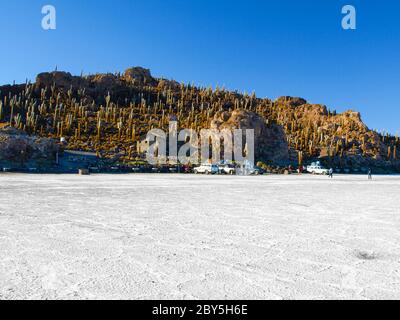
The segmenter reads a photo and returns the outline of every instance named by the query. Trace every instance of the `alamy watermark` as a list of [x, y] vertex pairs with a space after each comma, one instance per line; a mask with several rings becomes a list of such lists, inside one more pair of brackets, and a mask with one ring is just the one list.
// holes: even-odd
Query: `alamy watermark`
[[146, 139], [143, 143], [142, 148], [145, 152], [147, 162], [152, 165], [159, 165], [166, 164], [175, 165], [179, 163], [184, 165], [193, 164], [203, 164], [207, 163], [216, 164], [222, 161], [227, 163], [234, 162], [239, 165], [244, 165], [247, 163], [254, 163], [255, 156], [254, 147], [254, 129], [236, 129], [232, 130], [226, 129], [221, 130], [213, 129], [203, 129], [198, 133], [192, 129], [183, 129], [178, 132], [178, 125], [176, 121], [169, 122], [169, 129], [168, 133], [160, 129], [153, 129], [148, 132]]
[[42, 7], [41, 13], [44, 15], [41, 22], [41, 25], [44, 30], [54, 30], [57, 28], [57, 24], [56, 17], [57, 19], [56, 12], [56, 8], [52, 5], [46, 5]]
[[354, 6], [350, 5], [345, 5], [342, 9], [342, 13], [344, 16], [342, 19], [342, 28], [345, 30], [356, 30], [357, 26], [356, 9]]
[[[41, 13], [45, 16], [42, 17], [41, 25], [44, 30], [55, 30], [57, 27], [57, 19], [56, 10], [55, 6], [51, 5], [46, 5], [42, 7]], [[344, 5], [341, 12], [343, 15], [341, 23], [343, 30], [356, 30], [357, 26], [356, 8], [352, 5]]]

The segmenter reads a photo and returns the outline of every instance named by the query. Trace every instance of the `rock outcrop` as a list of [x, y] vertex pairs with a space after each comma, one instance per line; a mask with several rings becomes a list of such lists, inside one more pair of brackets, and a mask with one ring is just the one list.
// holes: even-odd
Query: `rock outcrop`
[[7, 162], [11, 163], [15, 166], [23, 167], [28, 164], [33, 162], [42, 161], [44, 162], [49, 161], [51, 162], [55, 160], [55, 154], [59, 151], [59, 147], [53, 139], [42, 138], [34, 136], [30, 136], [24, 132], [11, 127], [6, 127], [1, 129], [0, 130], [0, 162]]
[[216, 113], [210, 124], [210, 128], [220, 130], [227, 129], [231, 130], [238, 129], [254, 129], [255, 145], [255, 157], [258, 159], [263, 159], [268, 160], [276, 164], [286, 164], [289, 160], [288, 144], [287, 143], [286, 136], [282, 127], [275, 124], [267, 125], [264, 119], [254, 112], [250, 112], [245, 110], [238, 109], [231, 112], [227, 111], [219, 112]]
[[158, 82], [151, 76], [150, 70], [140, 67], [135, 67], [127, 69], [124, 73], [124, 77], [126, 81], [131, 81], [129, 82], [145, 85], [154, 85]]
[[39, 87], [50, 87], [54, 85], [59, 89], [65, 88], [69, 89], [71, 86], [76, 87], [80, 85], [85, 83], [84, 79], [77, 77], [73, 76], [67, 72], [61, 72], [56, 71], [50, 72], [41, 73], [37, 75], [35, 84]]

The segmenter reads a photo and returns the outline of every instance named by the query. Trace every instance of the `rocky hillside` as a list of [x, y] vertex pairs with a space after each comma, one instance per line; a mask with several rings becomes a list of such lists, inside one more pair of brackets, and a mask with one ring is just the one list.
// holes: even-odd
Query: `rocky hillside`
[[0, 128], [0, 165], [7, 167], [9, 166], [14, 167], [23, 168], [35, 166], [39, 164], [45, 165], [54, 164], [56, 157], [56, 153], [59, 152], [59, 146], [55, 143], [54, 139], [42, 138], [31, 135], [11, 127]]
[[252, 128], [256, 130], [257, 159], [264, 162], [285, 165], [290, 163], [294, 165], [319, 158], [328, 165], [337, 167], [360, 169], [370, 166], [381, 170], [391, 171], [400, 170], [400, 164], [397, 152], [400, 146], [399, 138], [388, 135], [382, 135], [368, 129], [362, 121], [359, 113], [351, 111], [340, 114], [329, 110], [325, 105], [314, 105], [301, 98], [282, 97], [274, 101], [219, 88], [213, 89], [181, 84], [175, 81], [154, 78], [147, 69], [137, 67], [128, 69], [122, 74], [100, 74], [85, 76], [73, 76], [69, 73], [63, 72], [42, 73], [37, 76], [35, 83], [0, 87], [0, 122], [10, 125], [27, 133], [49, 138], [66, 138], [68, 148], [76, 150], [97, 151], [108, 157], [114, 157], [117, 153], [120, 159], [127, 162], [140, 157], [140, 141], [150, 128], [168, 128], [169, 119], [173, 117], [177, 119], [181, 128]]

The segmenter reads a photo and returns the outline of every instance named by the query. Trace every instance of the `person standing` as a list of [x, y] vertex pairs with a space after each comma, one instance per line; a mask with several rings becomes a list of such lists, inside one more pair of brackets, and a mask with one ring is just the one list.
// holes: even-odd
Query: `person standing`
[[372, 180], [372, 170], [370, 167], [368, 170], [368, 180]]
[[332, 180], [333, 176], [333, 170], [334, 169], [330, 168], [329, 172], [329, 176]]

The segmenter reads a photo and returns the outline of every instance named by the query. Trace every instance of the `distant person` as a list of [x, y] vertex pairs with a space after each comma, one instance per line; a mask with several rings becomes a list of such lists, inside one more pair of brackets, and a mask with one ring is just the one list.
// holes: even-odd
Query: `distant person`
[[372, 180], [372, 170], [370, 167], [368, 170], [368, 180]]
[[332, 180], [333, 176], [333, 170], [334, 169], [330, 168], [329, 172], [329, 176]]

